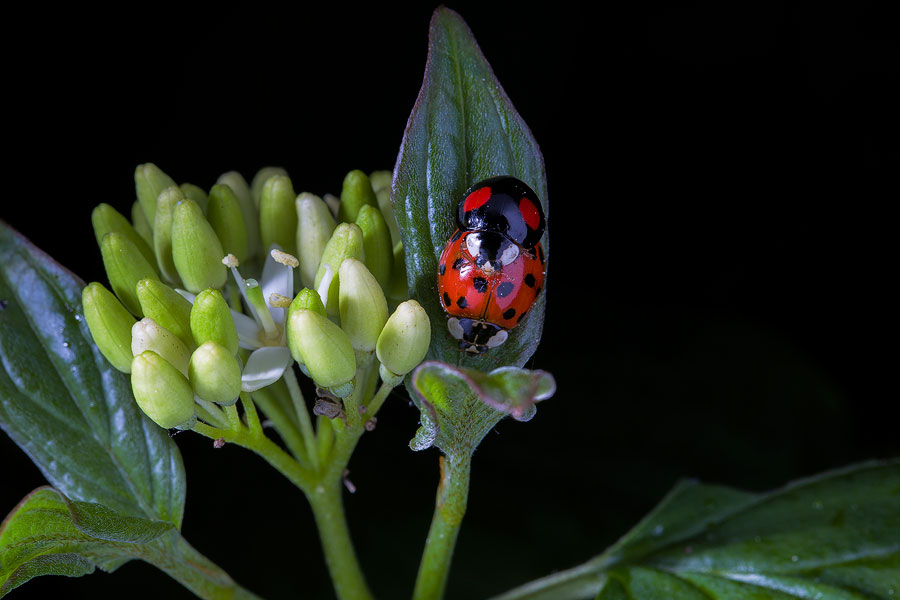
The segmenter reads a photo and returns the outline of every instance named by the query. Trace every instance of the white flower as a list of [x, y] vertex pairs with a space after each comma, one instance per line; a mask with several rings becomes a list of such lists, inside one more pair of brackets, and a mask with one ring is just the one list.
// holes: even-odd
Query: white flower
[[[261, 282], [251, 279], [244, 280], [237, 270], [238, 262], [234, 256], [228, 254], [222, 262], [230, 268], [248, 309], [250, 316], [231, 310], [237, 331], [240, 347], [252, 350], [243, 370], [241, 380], [242, 391], [252, 392], [269, 385], [278, 380], [293, 361], [286, 339], [285, 324], [287, 309], [293, 296], [293, 270], [298, 264], [297, 259], [273, 245], [264, 265]], [[195, 295], [179, 289], [179, 293], [193, 303]]]

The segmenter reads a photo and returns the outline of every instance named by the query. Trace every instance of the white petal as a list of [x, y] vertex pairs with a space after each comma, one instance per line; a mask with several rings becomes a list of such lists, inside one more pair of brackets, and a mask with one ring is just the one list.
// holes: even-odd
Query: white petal
[[260, 333], [262, 329], [254, 319], [241, 313], [231, 310], [232, 317], [234, 321], [238, 335], [239, 341], [239, 346], [243, 348], [254, 349], [260, 348]]
[[273, 244], [264, 264], [261, 283], [264, 298], [268, 306], [273, 319], [278, 325], [284, 325], [287, 309], [272, 307], [269, 303], [269, 299], [272, 293], [293, 299], [293, 268], [277, 262], [271, 254], [271, 249], [280, 249], [277, 245]]
[[252, 392], [271, 384], [278, 380], [293, 361], [288, 347], [262, 347], [251, 354], [243, 371], [242, 378], [242, 391]]
[[175, 291], [183, 297], [185, 298], [193, 305], [196, 295], [182, 289], [176, 288]]

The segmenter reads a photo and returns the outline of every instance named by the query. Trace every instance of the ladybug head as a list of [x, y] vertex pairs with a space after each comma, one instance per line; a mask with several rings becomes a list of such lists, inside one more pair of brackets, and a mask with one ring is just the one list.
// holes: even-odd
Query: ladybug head
[[509, 176], [498, 176], [481, 181], [467, 190], [458, 206], [457, 215], [457, 224], [460, 229], [465, 230], [498, 233], [526, 249], [534, 247], [539, 241], [545, 229], [545, 218], [541, 204], [536, 194], [527, 184], [516, 178]]
[[483, 354], [489, 349], [502, 345], [508, 337], [508, 333], [504, 328], [489, 322], [477, 319], [450, 317], [447, 323], [451, 335], [458, 340], [460, 349], [470, 354]]

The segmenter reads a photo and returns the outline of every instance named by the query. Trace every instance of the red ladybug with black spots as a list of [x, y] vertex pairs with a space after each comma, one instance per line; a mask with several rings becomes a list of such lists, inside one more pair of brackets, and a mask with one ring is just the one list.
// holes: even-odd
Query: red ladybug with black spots
[[545, 275], [545, 259], [540, 240], [546, 225], [542, 207], [534, 191], [523, 182], [511, 176], [499, 176], [482, 181], [468, 189], [459, 204], [456, 217], [458, 228], [447, 242], [439, 262], [438, 280], [441, 303], [448, 316], [448, 329], [466, 353], [479, 354], [505, 343], [509, 332], [523, 320], [542, 289]]

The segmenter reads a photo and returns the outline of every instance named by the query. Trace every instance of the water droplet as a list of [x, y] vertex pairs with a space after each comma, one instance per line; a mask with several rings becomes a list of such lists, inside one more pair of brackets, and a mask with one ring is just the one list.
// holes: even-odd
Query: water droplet
[[799, 559], [800, 558], [796, 555], [794, 555], [791, 557], [791, 561], [793, 562], [797, 562]]
[[68, 341], [64, 341], [63, 343], [63, 347], [68, 348], [70, 345]]
[[655, 526], [652, 532], [654, 536], [659, 536], [663, 534], [664, 532], [664, 526], [662, 525], [658, 525], [656, 526]]
[[74, 316], [75, 320], [80, 322], [82, 319], [82, 315], [78, 313], [77, 312]]

